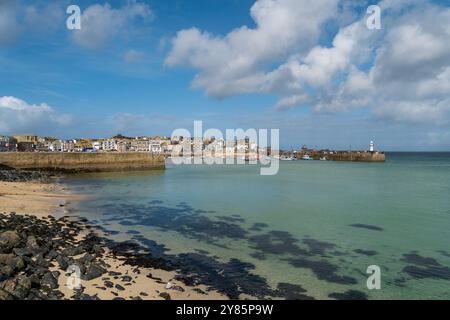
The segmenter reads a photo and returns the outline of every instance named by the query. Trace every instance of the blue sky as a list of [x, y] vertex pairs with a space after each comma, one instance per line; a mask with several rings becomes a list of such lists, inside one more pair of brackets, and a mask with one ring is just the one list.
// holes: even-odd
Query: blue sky
[[[180, 127], [191, 128], [194, 120], [204, 120], [204, 127], [227, 128], [280, 128], [282, 146], [289, 148], [303, 145], [337, 148], [365, 148], [370, 140], [375, 140], [378, 147], [387, 150], [450, 150], [449, 114], [450, 84], [449, 26], [450, 16], [448, 1], [381, 1], [383, 30], [370, 31], [365, 27], [367, 3], [362, 1], [319, 0], [314, 6], [303, 0], [228, 0], [70, 1], [34, 1], [6, 0], [0, 3], [0, 134], [26, 132], [64, 137], [107, 136], [119, 133], [130, 135], [170, 135], [173, 130]], [[65, 10], [69, 4], [78, 4], [82, 11], [82, 32], [67, 30]], [[421, 41], [437, 48], [422, 48], [414, 44]], [[406, 70], [418, 70], [412, 82]], [[430, 18], [438, 15], [440, 24]], [[428, 51], [438, 52], [430, 57]]]

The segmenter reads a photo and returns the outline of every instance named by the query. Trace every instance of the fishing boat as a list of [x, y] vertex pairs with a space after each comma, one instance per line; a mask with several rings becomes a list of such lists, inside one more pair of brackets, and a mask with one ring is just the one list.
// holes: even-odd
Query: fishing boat
[[304, 160], [313, 160], [313, 158], [308, 155], [304, 155], [304, 157], [303, 155], [301, 159]]

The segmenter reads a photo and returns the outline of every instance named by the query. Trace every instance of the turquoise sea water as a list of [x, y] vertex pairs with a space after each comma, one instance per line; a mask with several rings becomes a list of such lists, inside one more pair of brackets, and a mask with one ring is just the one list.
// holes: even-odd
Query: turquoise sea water
[[[151, 240], [165, 247], [158, 253], [179, 258], [188, 264], [195, 265], [195, 272], [209, 274], [210, 278], [219, 277], [221, 285], [233, 291], [254, 296], [275, 296], [285, 298], [350, 298], [367, 297], [371, 299], [450, 299], [450, 153], [390, 153], [386, 163], [351, 163], [308, 161], [281, 162], [280, 173], [275, 176], [260, 176], [258, 166], [179, 166], [169, 165], [164, 172], [97, 174], [72, 177], [66, 181], [73, 189], [92, 196], [80, 204], [80, 215], [116, 233], [116, 238], [133, 239], [145, 245], [155, 245]], [[381, 267], [381, 290], [368, 290], [366, 286], [366, 268], [372, 264]]]

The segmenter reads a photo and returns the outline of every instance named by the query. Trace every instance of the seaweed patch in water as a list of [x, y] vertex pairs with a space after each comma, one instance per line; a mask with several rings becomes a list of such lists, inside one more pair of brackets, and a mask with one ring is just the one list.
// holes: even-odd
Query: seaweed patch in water
[[249, 241], [253, 244], [253, 248], [263, 253], [278, 254], [305, 255], [309, 253], [297, 245], [298, 240], [293, 237], [289, 232], [281, 231], [271, 231], [267, 233], [250, 237]]
[[187, 253], [175, 255], [167, 254], [165, 246], [159, 244], [152, 240], [147, 239], [142, 236], [135, 236], [133, 241], [129, 241], [120, 243], [110, 242], [110, 247], [113, 254], [117, 256], [124, 257], [124, 262], [131, 265], [136, 266], [161, 269], [171, 271], [176, 271], [179, 273], [176, 278], [188, 285], [204, 284], [210, 288], [227, 295], [230, 299], [238, 299], [242, 294], [247, 295], [261, 299], [265, 299], [271, 297], [279, 297], [287, 299], [312, 299], [312, 297], [307, 296], [304, 289], [296, 285], [284, 284], [280, 284], [276, 290], [272, 289], [268, 284], [266, 279], [261, 276], [252, 273], [255, 267], [253, 264], [241, 261], [237, 259], [231, 259], [227, 262], [221, 262], [217, 258], [206, 255], [206, 251], [200, 251], [197, 253]]
[[211, 287], [220, 292], [225, 294], [232, 299], [238, 299], [241, 294], [245, 294], [262, 299], [272, 296], [276, 296], [276, 292], [268, 286], [266, 279], [262, 277], [251, 273], [255, 266], [249, 263], [243, 262], [237, 259], [230, 259], [227, 263], [220, 262], [210, 257], [194, 253], [178, 254], [177, 258], [180, 263], [179, 268], [184, 275], [198, 279], [198, 282]]
[[370, 230], [375, 231], [382, 231], [384, 230], [380, 227], [372, 225], [362, 224], [352, 224], [351, 227], [357, 228], [361, 228]]
[[213, 244], [218, 245], [217, 240], [226, 238], [235, 239], [246, 239], [248, 231], [235, 223], [239, 218], [234, 215], [230, 218], [232, 222], [223, 221], [202, 215], [196, 210], [185, 203], [181, 203], [174, 207], [170, 207], [159, 205], [140, 205], [118, 204], [105, 205], [103, 208], [109, 218], [108, 221], [115, 221], [122, 225], [129, 226], [148, 226], [171, 231], [177, 232], [187, 237]]
[[[291, 234], [285, 231], [278, 231], [270, 231], [266, 233], [253, 236], [249, 238], [249, 242], [251, 243], [252, 247], [262, 254], [273, 254], [277, 255], [282, 254], [289, 254], [295, 256], [303, 255], [304, 256], [325, 256], [327, 251], [337, 248], [335, 244], [314, 239], [309, 237], [306, 237], [301, 241], [306, 245], [307, 249], [302, 248], [296, 243], [300, 242]], [[333, 250], [330, 254], [343, 255], [344, 253]]]
[[393, 280], [393, 284], [394, 284], [399, 287], [406, 287], [405, 283], [407, 282], [406, 278], [404, 277], [399, 277], [401, 278], [397, 278]]
[[433, 258], [423, 257], [419, 255], [416, 251], [413, 251], [408, 254], [404, 254], [403, 257], [402, 261], [403, 261], [417, 265], [429, 267], [427, 266], [439, 266], [440, 264]]
[[292, 284], [288, 283], [279, 283], [277, 287], [277, 293], [280, 297], [284, 297], [289, 300], [315, 300], [314, 298], [305, 294], [307, 291], [299, 285]]
[[327, 250], [330, 250], [335, 248], [336, 246], [332, 243], [321, 241], [315, 239], [309, 238], [305, 238], [304, 240], [303, 238], [303, 243], [308, 246], [310, 253], [310, 254], [323, 256]]
[[[300, 247], [300, 241], [289, 232], [274, 230], [251, 235], [251, 231], [262, 231], [270, 226], [263, 223], [255, 223], [251, 228], [245, 229], [239, 224], [246, 221], [238, 214], [216, 217], [203, 215], [206, 211], [195, 209], [183, 202], [173, 207], [165, 206], [158, 201], [147, 204], [111, 204], [103, 206], [107, 219], [123, 225], [134, 226], [146, 226], [179, 233], [184, 236], [218, 246], [223, 244], [218, 241], [223, 239], [240, 240], [246, 240], [255, 251], [250, 254], [254, 259], [265, 260], [267, 254], [281, 255], [285, 254], [291, 257], [283, 260], [298, 268], [306, 268], [312, 270], [318, 279], [340, 284], [357, 284], [356, 278], [339, 275], [337, 266], [327, 261], [319, 261], [305, 258], [314, 256], [323, 257], [328, 253], [332, 255], [337, 254], [335, 244], [307, 237], [303, 239]], [[149, 253], [128, 259], [131, 262], [144, 265], [161, 265], [181, 271], [183, 277], [194, 280], [226, 294], [231, 298], [238, 298], [241, 293], [259, 298], [272, 297], [282, 297], [290, 299], [310, 299], [301, 288], [294, 285], [282, 284], [275, 290], [268, 285], [266, 279], [250, 272], [256, 267], [252, 264], [235, 259], [225, 262], [219, 261], [218, 257], [210, 256], [208, 252], [199, 250], [196, 252], [177, 255], [167, 255], [165, 247], [138, 234], [130, 233], [134, 235], [133, 239], [149, 249]]]
[[367, 295], [363, 292], [355, 290], [349, 290], [343, 293], [333, 293], [329, 294], [329, 297], [338, 300], [366, 300], [368, 299]]
[[304, 258], [295, 258], [291, 259], [286, 259], [290, 264], [297, 268], [304, 268], [309, 269], [321, 280], [325, 280], [331, 283], [346, 284], [355, 284], [358, 282], [355, 278], [348, 276], [342, 276], [337, 274], [338, 268], [336, 265], [334, 265], [327, 261], [315, 261]]
[[354, 252], [361, 255], [370, 256], [374, 256], [378, 254], [377, 251], [372, 250], [356, 249], [355, 248]]
[[419, 279], [430, 278], [446, 280], [450, 280], [450, 267], [442, 266], [438, 261], [433, 258], [423, 257], [413, 251], [408, 254], [404, 254], [402, 261], [413, 264], [414, 265], [409, 265], [403, 268], [403, 272], [408, 273], [411, 277]]

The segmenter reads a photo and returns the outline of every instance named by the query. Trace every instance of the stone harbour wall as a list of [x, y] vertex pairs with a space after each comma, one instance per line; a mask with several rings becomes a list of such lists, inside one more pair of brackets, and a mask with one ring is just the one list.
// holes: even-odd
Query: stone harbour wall
[[351, 152], [347, 153], [341, 153], [330, 155], [328, 156], [329, 160], [336, 161], [345, 161], [366, 162], [385, 162], [386, 158], [384, 153], [376, 152]]
[[29, 170], [39, 170], [65, 172], [102, 172], [131, 171], [150, 170], [165, 169], [165, 157], [162, 155], [156, 155], [146, 152], [132, 152], [120, 153], [116, 152], [106, 153], [68, 153], [34, 152], [0, 152], [0, 167], [8, 167], [16, 169]]

